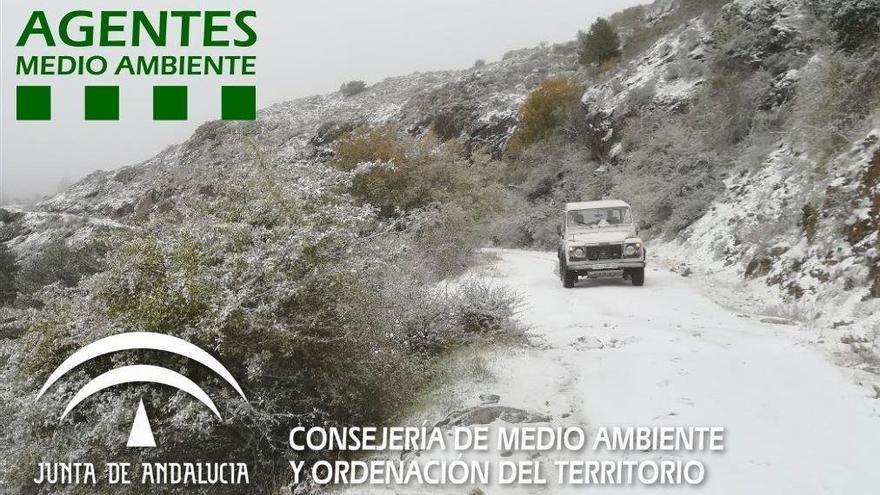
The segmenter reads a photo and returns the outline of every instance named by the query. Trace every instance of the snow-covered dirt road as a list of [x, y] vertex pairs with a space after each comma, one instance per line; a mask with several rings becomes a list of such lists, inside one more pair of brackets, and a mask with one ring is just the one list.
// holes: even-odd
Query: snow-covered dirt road
[[[564, 289], [555, 272], [555, 253], [504, 250], [491, 252], [496, 258], [478, 274], [517, 291], [524, 301], [520, 317], [529, 334], [529, 345], [486, 349], [478, 376], [456, 382], [435, 393], [440, 398], [410, 419], [410, 424], [429, 424], [445, 417], [441, 424], [510, 426], [582, 426], [591, 437], [601, 426], [721, 426], [725, 428], [725, 452], [594, 452], [590, 450], [534, 452], [465, 452], [461, 459], [469, 461], [539, 461], [548, 483], [542, 486], [483, 486], [471, 492], [469, 486], [383, 488], [360, 486], [356, 493], [610, 493], [614, 494], [656, 492], [656, 487], [556, 484], [554, 461], [599, 460], [623, 461], [700, 460], [706, 465], [706, 479], [700, 486], [674, 486], [661, 489], [662, 493], [842, 495], [875, 494], [880, 487], [880, 401], [858, 386], [811, 344], [798, 337], [799, 327], [761, 323], [758, 318], [724, 309], [704, 295], [696, 281], [650, 265], [642, 288], [617, 280], [579, 282], [574, 289]], [[421, 452], [419, 461], [455, 459], [455, 452]]]
[[[691, 280], [661, 269], [648, 268], [645, 287], [634, 287], [623, 281], [582, 281], [573, 289], [564, 289], [554, 271], [555, 253], [502, 251], [488, 272], [493, 278], [519, 292], [523, 298], [522, 322], [530, 328], [531, 347], [496, 352], [489, 363], [494, 379], [481, 383], [475, 393], [499, 395], [498, 404], [547, 415], [552, 425], [621, 426], [666, 425], [726, 427], [726, 452], [695, 456], [706, 462], [707, 478], [698, 491], [715, 494], [868, 494], [880, 491], [880, 402], [869, 397], [818, 351], [790, 336], [797, 328], [763, 324], [720, 307], [703, 295]], [[621, 487], [556, 487], [552, 492], [579, 491], [625, 493], [638, 490]], [[644, 453], [645, 458], [658, 458], [658, 454]]]

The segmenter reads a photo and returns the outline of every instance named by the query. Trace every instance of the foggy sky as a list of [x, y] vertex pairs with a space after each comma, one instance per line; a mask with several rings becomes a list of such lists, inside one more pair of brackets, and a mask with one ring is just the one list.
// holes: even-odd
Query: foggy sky
[[[594, 19], [642, 2], [635, 0], [403, 0], [240, 1], [214, 0], [208, 3], [190, 0], [158, 0], [120, 5], [118, 1], [1, 0], [0, 5], [0, 102], [0, 205], [58, 191], [59, 184], [73, 182], [98, 169], [107, 170], [143, 161], [173, 143], [182, 142], [202, 122], [219, 118], [219, 88], [222, 83], [247, 83], [246, 78], [209, 78], [139, 77], [135, 78], [62, 76], [15, 77], [15, 57], [20, 54], [106, 54], [111, 61], [121, 54], [139, 55], [168, 54], [153, 47], [96, 50], [91, 48], [44, 50], [15, 48], [15, 44], [32, 10], [45, 10], [49, 16], [77, 9], [204, 10], [256, 10], [258, 41], [247, 53], [257, 55], [257, 95], [259, 108], [301, 96], [335, 91], [344, 80], [364, 79], [369, 85], [390, 76], [420, 71], [469, 68], [476, 59], [497, 60], [508, 50], [532, 46], [542, 41], [550, 43], [573, 40], [578, 29], [585, 29]], [[156, 83], [189, 85], [189, 120], [184, 122], [152, 122], [151, 86]], [[83, 120], [82, 86], [86, 84], [120, 85], [120, 120], [115, 122], [87, 122]], [[19, 122], [15, 120], [15, 86], [20, 83], [52, 85], [52, 120], [45, 122]], [[210, 51], [193, 47], [186, 54], [204, 54]]]

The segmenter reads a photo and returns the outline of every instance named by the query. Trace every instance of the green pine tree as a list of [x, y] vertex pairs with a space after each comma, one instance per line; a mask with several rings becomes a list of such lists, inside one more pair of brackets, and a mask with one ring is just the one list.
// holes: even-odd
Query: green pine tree
[[609, 22], [603, 18], [598, 18], [591, 26], [588, 32], [579, 31], [578, 35], [579, 45], [578, 49], [579, 63], [583, 65], [588, 65], [594, 63], [601, 63], [607, 60], [620, 55], [620, 40], [616, 32]]
[[0, 242], [0, 304], [14, 303], [17, 293], [15, 281], [17, 269], [15, 255], [8, 248], [4, 242]]

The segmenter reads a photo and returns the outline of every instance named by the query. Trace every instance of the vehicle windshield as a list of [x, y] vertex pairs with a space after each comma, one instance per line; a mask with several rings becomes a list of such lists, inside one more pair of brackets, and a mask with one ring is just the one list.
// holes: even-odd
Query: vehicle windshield
[[597, 208], [567, 211], [566, 220], [568, 228], [595, 228], [612, 227], [631, 224], [632, 219], [629, 207], [611, 207], [609, 208]]

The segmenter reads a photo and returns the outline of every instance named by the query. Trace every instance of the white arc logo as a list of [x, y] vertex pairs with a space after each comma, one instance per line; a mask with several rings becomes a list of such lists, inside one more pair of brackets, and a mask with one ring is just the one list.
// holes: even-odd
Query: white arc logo
[[[37, 395], [36, 401], [57, 381], [68, 372], [89, 360], [111, 353], [128, 350], [155, 350], [177, 354], [196, 361], [210, 369], [230, 384], [243, 399], [248, 401], [239, 385], [226, 368], [212, 356], [200, 348], [179, 338], [168, 335], [148, 332], [130, 332], [103, 338], [84, 347], [67, 358], [49, 377]], [[61, 420], [79, 404], [90, 396], [107, 388], [124, 383], [156, 383], [174, 387], [187, 393], [203, 403], [218, 419], [222, 419], [216, 406], [204, 390], [187, 377], [166, 368], [149, 365], [131, 365], [111, 370], [91, 380], [74, 395], [61, 415]], [[152, 431], [142, 401], [140, 401], [128, 441], [128, 447], [155, 447]]]

